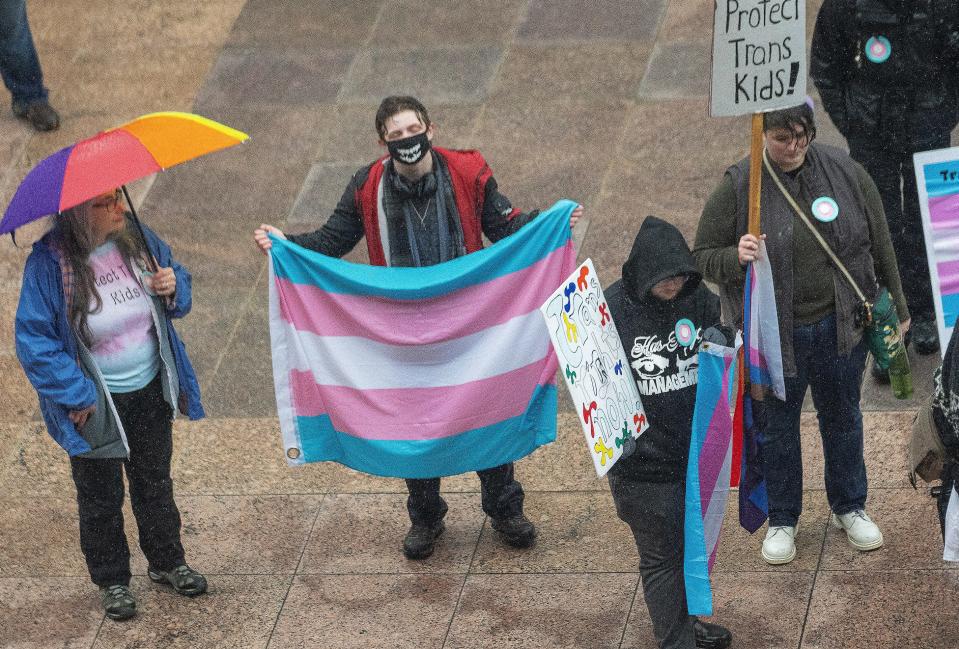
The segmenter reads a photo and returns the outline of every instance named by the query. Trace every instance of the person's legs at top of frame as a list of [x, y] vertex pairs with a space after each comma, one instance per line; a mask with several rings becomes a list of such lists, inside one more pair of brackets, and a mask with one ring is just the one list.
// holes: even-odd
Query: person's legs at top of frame
[[42, 71], [27, 18], [26, 0], [4, 0], [0, 5], [0, 75], [12, 96], [12, 111], [17, 117], [26, 121], [38, 131], [50, 131], [59, 128], [60, 117], [48, 102], [48, 90], [44, 87]]

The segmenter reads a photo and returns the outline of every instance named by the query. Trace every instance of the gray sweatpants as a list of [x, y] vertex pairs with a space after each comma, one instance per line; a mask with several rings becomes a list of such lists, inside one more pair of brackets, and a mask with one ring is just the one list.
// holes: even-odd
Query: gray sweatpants
[[618, 515], [632, 530], [640, 557], [639, 565], [644, 595], [656, 638], [661, 649], [695, 649], [695, 637], [692, 623], [695, 618], [688, 615], [686, 601], [683, 567], [685, 482], [656, 483], [630, 480], [610, 473], [608, 479]]

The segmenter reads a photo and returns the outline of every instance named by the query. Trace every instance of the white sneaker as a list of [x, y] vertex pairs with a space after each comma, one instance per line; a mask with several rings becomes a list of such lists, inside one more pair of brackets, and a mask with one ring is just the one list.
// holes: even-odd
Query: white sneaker
[[848, 541], [852, 546], [861, 551], [867, 551], [877, 549], [883, 545], [883, 537], [878, 527], [862, 509], [842, 515], [832, 514], [830, 519], [833, 526], [846, 532]]
[[796, 557], [795, 536], [799, 525], [795, 526], [770, 526], [762, 546], [762, 558], [771, 565], [780, 565], [790, 563]]

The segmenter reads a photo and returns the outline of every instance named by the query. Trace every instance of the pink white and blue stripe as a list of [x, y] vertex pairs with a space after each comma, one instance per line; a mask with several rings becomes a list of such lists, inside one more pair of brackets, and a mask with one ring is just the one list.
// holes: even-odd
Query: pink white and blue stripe
[[[959, 314], [959, 174], [959, 160], [922, 165], [922, 172], [924, 178], [929, 224], [931, 228], [926, 229], [926, 237], [930, 266], [934, 270], [932, 274], [933, 288], [937, 290], [937, 306], [940, 311], [945, 335], [943, 340], [948, 340]], [[952, 155], [959, 155], [959, 150], [953, 148]]]
[[274, 238], [271, 256], [270, 319], [275, 389], [283, 442], [289, 463], [336, 461], [357, 470], [383, 476], [423, 478], [457, 474], [495, 466], [518, 459], [556, 438], [556, 359], [538, 308], [574, 268], [575, 256], [568, 223], [575, 203], [562, 200], [515, 234], [486, 249], [429, 268], [383, 268], [336, 260]]
[[684, 550], [684, 574], [688, 612], [692, 615], [712, 615], [712, 596], [709, 577], [716, 557], [730, 486], [733, 446], [733, 420], [730, 413], [731, 391], [735, 389], [736, 366], [741, 340], [738, 335], [735, 347], [726, 347], [703, 342], [698, 354], [699, 365], [698, 380], [686, 480]]
[[748, 358], [749, 378], [752, 384], [766, 386], [780, 400], [785, 400], [785, 391], [781, 343], [772, 271], [764, 241], [760, 241], [759, 255], [756, 261], [751, 262], [747, 268], [744, 297], [744, 336]]

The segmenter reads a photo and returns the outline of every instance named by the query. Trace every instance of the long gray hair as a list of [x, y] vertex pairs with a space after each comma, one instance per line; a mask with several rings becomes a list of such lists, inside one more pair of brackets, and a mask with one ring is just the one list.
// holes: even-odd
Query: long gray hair
[[[95, 198], [75, 206], [63, 211], [55, 220], [54, 232], [60, 249], [73, 271], [72, 296], [68, 305], [68, 316], [82, 340], [88, 346], [92, 344], [92, 334], [88, 325], [88, 314], [97, 313], [102, 309], [103, 301], [96, 287], [94, 274], [89, 264], [89, 255], [97, 247], [92, 226], [92, 205]], [[134, 274], [134, 264], [145, 267], [147, 255], [143, 241], [137, 232], [127, 222], [123, 229], [108, 236], [108, 240], [116, 244], [129, 271]]]

